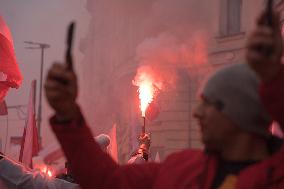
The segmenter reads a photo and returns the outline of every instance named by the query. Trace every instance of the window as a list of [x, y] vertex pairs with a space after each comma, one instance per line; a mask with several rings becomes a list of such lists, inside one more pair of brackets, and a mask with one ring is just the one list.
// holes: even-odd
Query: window
[[220, 8], [221, 12], [220, 17], [220, 35], [222, 36], [226, 36], [233, 35], [237, 34], [241, 32], [241, 12], [242, 0], [221, 0], [221, 4]]

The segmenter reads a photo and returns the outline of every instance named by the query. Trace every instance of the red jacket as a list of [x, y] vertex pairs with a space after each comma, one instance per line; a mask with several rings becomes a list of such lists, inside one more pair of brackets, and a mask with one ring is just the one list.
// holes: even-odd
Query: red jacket
[[284, 115], [283, 117], [284, 111], [284, 99], [283, 101], [284, 93], [284, 87], [283, 89], [284, 83], [284, 64], [280, 73], [277, 78], [276, 78], [272, 81], [271, 82], [262, 84], [261, 88], [260, 89], [260, 93], [261, 97], [266, 109], [267, 109], [275, 121], [276, 120], [282, 127], [282, 131], [284, 128]]
[[[147, 188], [164, 189], [177, 189], [181, 188], [200, 189], [209, 189], [215, 174], [217, 163], [215, 157], [211, 155], [207, 155], [201, 151], [197, 150], [188, 150], [171, 155], [161, 164], [154, 163], [140, 164], [135, 164], [119, 166], [106, 154], [101, 151], [99, 146], [94, 141], [89, 129], [84, 124], [79, 127], [75, 122], [70, 125], [53, 125], [53, 128], [62, 146], [67, 157], [71, 164], [74, 175], [80, 185], [85, 189], [116, 189], [133, 189]], [[283, 189], [284, 187], [284, 156], [284, 150], [283, 148], [271, 157], [262, 162], [249, 167], [240, 173], [236, 188], [243, 189], [266, 189], [270, 188], [277, 189]]]
[[[123, 165], [121, 166], [117, 164], [105, 153], [101, 151], [100, 147], [96, 144], [88, 127], [87, 127], [82, 115], [69, 124], [57, 124], [51, 119], [52, 128], [61, 144], [67, 158], [71, 165], [71, 169], [73, 170], [74, 176], [83, 189], [135, 189], [149, 188], [158, 189], [180, 189], [184, 188], [197, 189], [210, 189], [214, 177], [217, 165], [216, 157], [212, 155], [208, 155], [199, 150], [186, 150], [169, 156], [164, 162], [159, 164], [155, 163]], [[280, 147], [282, 148], [265, 160], [256, 164], [252, 165], [240, 172], [235, 188], [238, 189], [284, 189], [284, 147]], [[277, 119], [280, 124], [284, 125], [284, 116], [280, 116], [284, 113], [284, 89], [280, 87], [284, 86], [284, 73], [283, 71], [276, 82], [262, 85], [261, 90], [261, 94], [264, 104], [272, 115]]]

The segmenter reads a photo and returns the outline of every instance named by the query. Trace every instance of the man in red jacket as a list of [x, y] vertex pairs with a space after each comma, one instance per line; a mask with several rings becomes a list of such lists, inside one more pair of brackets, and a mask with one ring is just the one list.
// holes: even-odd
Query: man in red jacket
[[[278, 17], [273, 14], [273, 27], [264, 25], [265, 16], [260, 17], [257, 29], [248, 40], [247, 58], [251, 68], [246, 64], [233, 65], [220, 70], [210, 77], [202, 90], [200, 102], [194, 113], [200, 125], [203, 142], [206, 150], [187, 150], [171, 155], [162, 163], [151, 163], [136, 165], [117, 165], [107, 154], [102, 151], [93, 139], [92, 135], [76, 103], [77, 89], [76, 75], [63, 64], [54, 64], [48, 74], [45, 86], [47, 99], [54, 110], [55, 114], [50, 121], [52, 128], [61, 144], [74, 172], [74, 176], [83, 189], [134, 188], [140, 189], [145, 188], [168, 189], [176, 188], [207, 189], [251, 189], [284, 188], [284, 149], [280, 140], [271, 136], [269, 132], [269, 126], [271, 121], [262, 104], [258, 92], [258, 87], [261, 88], [261, 98], [271, 116], [283, 126], [284, 100], [280, 98], [284, 95], [284, 90], [279, 88], [284, 85], [284, 72], [280, 60], [283, 54], [283, 50], [279, 27]], [[255, 72], [262, 78], [261, 84]]]

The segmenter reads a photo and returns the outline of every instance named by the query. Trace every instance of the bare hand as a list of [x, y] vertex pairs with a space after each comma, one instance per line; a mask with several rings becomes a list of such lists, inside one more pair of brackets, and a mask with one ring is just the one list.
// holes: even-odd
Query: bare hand
[[274, 12], [273, 17], [272, 28], [266, 24], [266, 13], [263, 13], [258, 20], [257, 26], [256, 28], [249, 38], [247, 44], [247, 48], [246, 57], [248, 62], [251, 67], [260, 77], [264, 81], [270, 81], [274, 79], [280, 71], [281, 66], [281, 60], [283, 53], [283, 43], [280, 26], [279, 14]]
[[76, 102], [77, 92], [78, 94], [77, 79], [75, 73], [71, 70], [67, 69], [66, 64], [58, 63], [54, 63], [50, 69], [47, 76], [45, 84], [45, 91], [46, 97], [50, 105], [54, 110], [56, 114], [56, 118], [60, 121], [67, 121], [72, 120], [76, 116], [78, 109]]

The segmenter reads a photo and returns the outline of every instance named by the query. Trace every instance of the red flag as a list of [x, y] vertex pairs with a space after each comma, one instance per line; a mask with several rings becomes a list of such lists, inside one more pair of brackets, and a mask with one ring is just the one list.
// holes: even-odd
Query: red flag
[[1, 102], [0, 100], [0, 116], [8, 115], [8, 110], [7, 109], [6, 102], [4, 101]]
[[118, 162], [118, 152], [117, 145], [116, 132], [117, 128], [116, 130], [116, 125], [115, 123], [110, 131], [109, 135], [111, 140], [110, 146], [109, 148], [109, 152], [112, 158], [117, 162]]
[[155, 156], [154, 162], [160, 163], [161, 162], [159, 152], [157, 152]]
[[13, 42], [10, 31], [8, 27], [2, 17], [0, 15], [0, 101], [4, 98], [7, 92], [10, 87], [14, 88], [18, 88], [20, 85], [22, 80], [22, 76], [16, 61], [16, 59], [14, 51]]
[[32, 84], [30, 92], [28, 108], [28, 115], [22, 139], [22, 143], [20, 152], [20, 156], [19, 161], [31, 168], [32, 168], [32, 157], [37, 155], [39, 151], [39, 145], [38, 134], [36, 126], [35, 113], [35, 94], [36, 80], [32, 81]]

